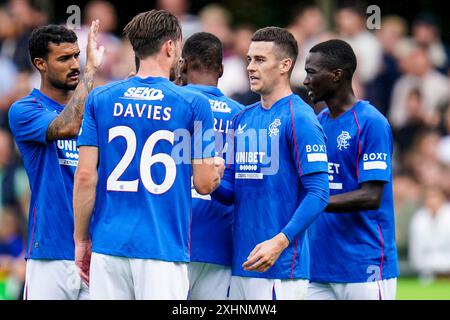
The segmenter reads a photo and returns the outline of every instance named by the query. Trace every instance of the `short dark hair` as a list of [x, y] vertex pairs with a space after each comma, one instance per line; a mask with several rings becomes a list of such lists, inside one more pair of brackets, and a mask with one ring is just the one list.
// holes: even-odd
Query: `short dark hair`
[[172, 14], [164, 10], [150, 10], [152, 11], [143, 12], [135, 16], [125, 27], [123, 33], [130, 41], [136, 56], [140, 59], [156, 54], [158, 52], [165, 41], [170, 40], [176, 41], [181, 38], [181, 27], [177, 18]]
[[205, 32], [198, 32], [187, 39], [183, 47], [182, 53], [182, 57], [188, 61], [191, 68], [195, 70], [209, 71], [213, 71], [215, 72], [219, 70], [222, 64], [223, 54], [223, 49], [221, 41], [213, 34]]
[[59, 25], [47, 25], [34, 29], [32, 32], [29, 39], [29, 52], [31, 60], [34, 66], [34, 59], [38, 57], [46, 59], [48, 55], [49, 51], [49, 44], [52, 43], [58, 45], [62, 43], [73, 43], [77, 42], [77, 37], [75, 32], [63, 26]]
[[277, 27], [266, 27], [256, 31], [253, 35], [252, 42], [257, 42], [261, 41], [274, 42], [275, 46], [279, 48], [284, 58], [289, 57], [293, 60], [291, 71], [292, 71], [294, 65], [298, 55], [298, 45], [296, 40], [292, 34], [287, 30], [283, 28]]
[[346, 42], [342, 40], [336, 39], [332, 39], [318, 44], [311, 48], [310, 53], [318, 53], [322, 54], [324, 58], [322, 61], [323, 66], [327, 69], [331, 71], [336, 69], [340, 69], [344, 70], [344, 73], [347, 80], [352, 78], [357, 66], [357, 60], [354, 52], [351, 46]]

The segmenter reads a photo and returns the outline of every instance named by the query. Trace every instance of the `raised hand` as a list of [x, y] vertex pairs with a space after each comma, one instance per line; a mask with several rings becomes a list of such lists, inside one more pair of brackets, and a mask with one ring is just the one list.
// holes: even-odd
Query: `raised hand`
[[99, 20], [94, 20], [91, 25], [88, 37], [87, 49], [86, 68], [88, 69], [92, 69], [96, 70], [100, 66], [103, 61], [104, 53], [105, 49], [103, 45], [97, 48], [97, 39], [99, 27]]

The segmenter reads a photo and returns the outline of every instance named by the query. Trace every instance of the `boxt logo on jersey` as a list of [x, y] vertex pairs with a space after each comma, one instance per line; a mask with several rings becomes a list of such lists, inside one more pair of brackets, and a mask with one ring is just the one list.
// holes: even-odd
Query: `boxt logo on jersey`
[[130, 87], [124, 94], [122, 98], [127, 99], [151, 100], [161, 100], [165, 97], [161, 90], [147, 87]]

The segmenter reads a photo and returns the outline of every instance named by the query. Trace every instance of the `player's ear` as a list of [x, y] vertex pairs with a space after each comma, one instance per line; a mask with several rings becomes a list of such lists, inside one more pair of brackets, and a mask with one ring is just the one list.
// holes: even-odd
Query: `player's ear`
[[47, 68], [46, 62], [44, 58], [37, 57], [33, 59], [33, 63], [36, 68], [37, 68], [39, 72], [44, 72], [48, 69]]
[[333, 72], [333, 82], [337, 82], [341, 81], [344, 75], [344, 73], [343, 69], [335, 69]]
[[167, 57], [172, 57], [176, 52], [176, 46], [174, 41], [170, 39], [169, 40], [165, 42], [164, 46]]
[[281, 59], [280, 66], [280, 73], [283, 74], [289, 73], [289, 70], [290, 72], [292, 66], [292, 62], [293, 62], [291, 58], [286, 58], [282, 60]]
[[223, 74], [224, 70], [224, 68], [223, 64], [220, 64], [219, 68], [218, 72], [219, 70], [218, 74], [219, 78], [221, 78]]

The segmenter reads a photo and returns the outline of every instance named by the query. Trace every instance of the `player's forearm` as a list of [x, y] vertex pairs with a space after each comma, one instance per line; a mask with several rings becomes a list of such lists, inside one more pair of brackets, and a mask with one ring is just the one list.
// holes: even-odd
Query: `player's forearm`
[[306, 190], [306, 195], [293, 215], [289, 222], [281, 232], [291, 241], [296, 238], [307, 229], [324, 210], [329, 200], [328, 177], [327, 173], [322, 172], [308, 175], [302, 178], [302, 183]]
[[77, 87], [72, 97], [66, 105], [60, 115], [52, 121], [47, 130], [46, 135], [47, 141], [50, 141], [58, 139], [64, 139], [71, 138], [77, 135], [81, 126], [85, 103], [87, 96], [93, 87], [94, 77], [96, 69], [91, 67], [86, 69], [83, 77]]
[[82, 241], [89, 240], [90, 237], [89, 232], [89, 227], [91, 218], [95, 203], [97, 179], [97, 173], [85, 173], [77, 171], [75, 177], [73, 201], [74, 213], [74, 225], [75, 223], [74, 238], [75, 241]]
[[349, 192], [331, 196], [330, 201], [328, 205], [325, 210], [326, 212], [340, 213], [357, 212], [363, 210], [375, 210], [379, 208], [381, 200], [382, 190], [382, 186], [366, 186], [357, 190]]

